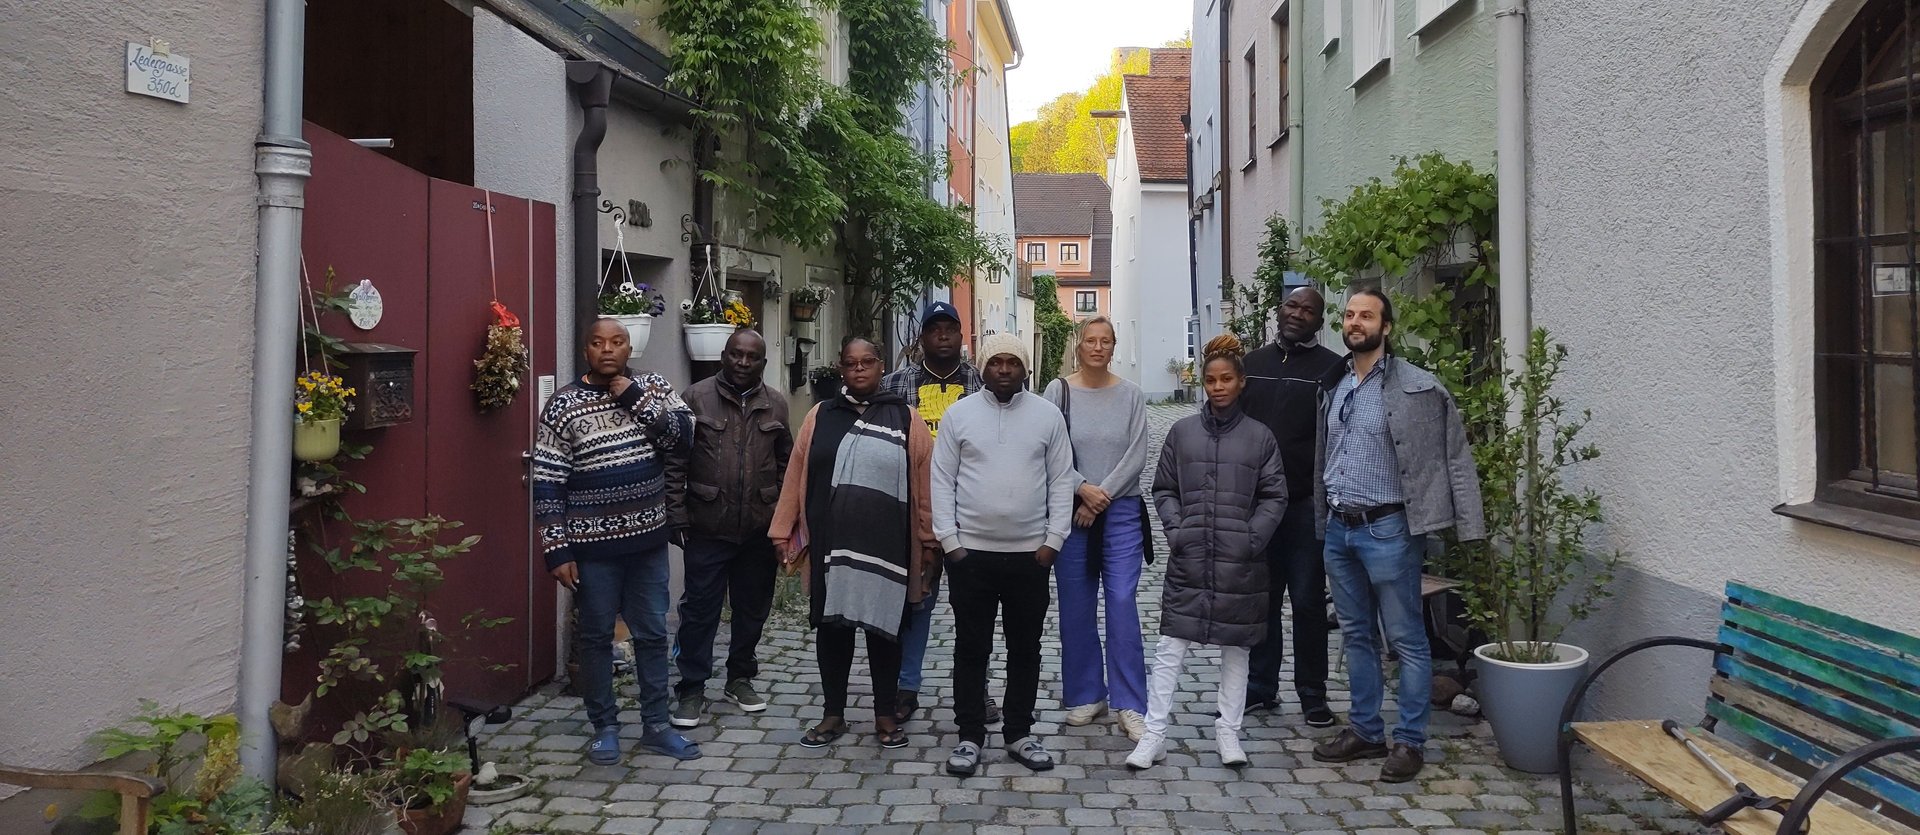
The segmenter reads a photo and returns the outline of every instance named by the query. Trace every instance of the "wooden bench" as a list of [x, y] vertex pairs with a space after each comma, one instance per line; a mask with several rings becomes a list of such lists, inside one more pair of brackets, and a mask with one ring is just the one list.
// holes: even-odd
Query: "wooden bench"
[[1758, 795], [1792, 800], [1775, 813], [1747, 808], [1718, 824], [1731, 835], [1810, 832], [1824, 835], [1900, 832], [1902, 827], [1920, 828], [1920, 760], [1909, 752], [1920, 751], [1920, 639], [1736, 583], [1729, 583], [1717, 642], [1671, 636], [1631, 643], [1591, 669], [1569, 699], [1562, 714], [1559, 769], [1566, 834], [1576, 833], [1571, 764], [1572, 743], [1579, 741], [1700, 815], [1733, 797], [1735, 791], [1664, 729], [1660, 720], [1577, 723], [1572, 720], [1590, 686], [1616, 662], [1649, 649], [1678, 646], [1709, 650], [1713, 655], [1706, 715], [1700, 727], [1685, 730], [1691, 739]]
[[94, 791], [110, 791], [119, 794], [121, 805], [117, 830], [120, 835], [146, 835], [148, 828], [148, 816], [152, 798], [166, 789], [159, 780], [143, 775], [124, 772], [67, 772], [9, 767], [0, 764], [0, 783], [34, 789]]

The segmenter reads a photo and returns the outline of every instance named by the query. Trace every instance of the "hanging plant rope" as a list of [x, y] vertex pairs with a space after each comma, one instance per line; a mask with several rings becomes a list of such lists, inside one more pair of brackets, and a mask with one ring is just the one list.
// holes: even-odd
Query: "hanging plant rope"
[[[486, 191], [486, 205], [490, 279], [493, 295], [490, 305], [495, 322], [488, 327], [483, 354], [475, 361], [476, 377], [471, 387], [477, 394], [481, 410], [489, 411], [505, 407], [512, 403], [522, 386], [522, 378], [528, 373], [530, 366], [520, 321], [498, 298], [493, 227], [493, 206], [491, 192]], [[532, 208], [528, 200], [528, 277], [532, 277]]]

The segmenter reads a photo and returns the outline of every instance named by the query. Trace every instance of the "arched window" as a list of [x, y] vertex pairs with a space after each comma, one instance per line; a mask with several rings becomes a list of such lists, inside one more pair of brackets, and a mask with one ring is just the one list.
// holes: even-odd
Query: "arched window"
[[1836, 45], [1814, 85], [1816, 225], [1816, 417], [1819, 440], [1820, 499], [1875, 512], [1920, 518], [1920, 444], [1916, 444], [1916, 404], [1920, 404], [1920, 214], [1916, 180], [1920, 167], [1920, 38], [1913, 28], [1920, 15], [1910, 0], [1875, 0]]

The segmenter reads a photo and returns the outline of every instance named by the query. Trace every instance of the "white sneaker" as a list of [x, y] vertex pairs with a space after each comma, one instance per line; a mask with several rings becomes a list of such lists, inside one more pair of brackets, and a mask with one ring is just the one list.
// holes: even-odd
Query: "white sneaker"
[[1241, 745], [1237, 735], [1232, 733], [1216, 732], [1217, 750], [1225, 767], [1235, 768], [1247, 765], [1249, 760]]
[[1094, 703], [1073, 708], [1067, 712], [1065, 723], [1070, 726], [1085, 726], [1102, 716], [1106, 715], [1108, 711], [1106, 700], [1101, 700]]
[[1164, 737], [1149, 736], [1143, 736], [1125, 762], [1132, 769], [1146, 769], [1166, 758], [1166, 743]]
[[1146, 729], [1144, 715], [1140, 712], [1128, 709], [1122, 709], [1117, 712], [1117, 723], [1130, 740], [1138, 742], [1146, 735]]

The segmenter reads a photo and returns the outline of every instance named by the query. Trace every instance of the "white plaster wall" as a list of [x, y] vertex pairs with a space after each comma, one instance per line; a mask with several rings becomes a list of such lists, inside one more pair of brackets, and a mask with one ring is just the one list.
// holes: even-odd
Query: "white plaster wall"
[[1006, 244], [1008, 256], [1002, 264], [1003, 280], [997, 284], [976, 279], [975, 290], [982, 300], [997, 306], [993, 328], [1026, 336], [1031, 332], [1020, 325], [1016, 257], [1013, 245], [1015, 235], [1013, 177], [1008, 130], [1007, 78], [1004, 70], [992, 63], [1000, 57], [989, 54], [977, 77], [978, 111], [975, 136], [975, 222], [980, 234]]
[[[9, 79], [0, 90], [0, 331], [0, 575], [0, 762], [48, 768], [76, 768], [96, 759], [87, 735], [128, 719], [145, 697], [171, 708], [223, 713], [233, 708], [239, 650], [249, 434], [256, 224], [253, 142], [259, 128], [264, 25], [260, 5], [196, 0], [155, 5], [93, 0], [56, 4], [0, 0], [0, 46]], [[161, 37], [192, 60], [191, 103], [182, 105], [125, 93], [124, 43]]]
[[510, 23], [481, 7], [474, 7], [474, 71], [473, 75], [475, 186], [553, 204], [556, 208], [556, 294], [553, 300], [541, 300], [553, 328], [560, 369], [574, 365], [573, 269], [571, 195], [571, 146], [578, 118], [566, 81], [564, 58]]
[[[1596, 411], [1589, 433], [1604, 457], [1583, 467], [1580, 483], [1601, 490], [1610, 520], [1599, 543], [1626, 550], [1630, 561], [1616, 600], [1580, 633], [1599, 649], [1658, 632], [1710, 635], [1725, 582], [1736, 579], [1910, 633], [1920, 633], [1914, 590], [1920, 587], [1920, 549], [1785, 519], [1769, 511], [1778, 502], [1805, 499], [1812, 483], [1811, 271], [1803, 254], [1811, 249], [1810, 164], [1803, 88], [1781, 87], [1793, 70], [1804, 84], [1835, 33], [1844, 27], [1859, 0], [1773, 0], [1745, 5], [1737, 16], [1710, 0], [1659, 0], [1626, 7], [1592, 0], [1532, 5], [1529, 78], [1534, 319], [1573, 349], [1560, 388], [1570, 406]], [[1704, 690], [1702, 658], [1677, 652], [1669, 659], [1620, 672], [1602, 707], [1697, 712]]]
[[1187, 315], [1193, 305], [1189, 274], [1186, 218], [1187, 192], [1184, 184], [1146, 184], [1141, 197], [1138, 253], [1116, 249], [1115, 262], [1126, 259], [1134, 273], [1141, 313], [1136, 329], [1140, 355], [1140, 386], [1150, 397], [1167, 398], [1180, 388], [1177, 376], [1166, 370], [1169, 359], [1185, 360], [1187, 353]]
[[[691, 383], [678, 303], [690, 297], [692, 285], [688, 245], [682, 241], [681, 217], [692, 212], [693, 183], [690, 139], [686, 133], [617, 100], [609, 107], [608, 132], [600, 148], [599, 162], [601, 198], [625, 209], [631, 199], [647, 203], [653, 220], [650, 228], [628, 225], [619, 230], [638, 281], [654, 284], [668, 299], [668, 312], [656, 320], [640, 366], [663, 374], [678, 387]], [[615, 225], [609, 213], [596, 216], [600, 248], [616, 250]], [[619, 277], [608, 277], [609, 285], [619, 282]]]
[[1112, 162], [1110, 208], [1113, 220], [1111, 287], [1113, 317], [1120, 331], [1116, 335], [1119, 346], [1113, 364], [1113, 371], [1145, 388], [1143, 372], [1153, 367], [1143, 359], [1140, 324], [1144, 313], [1142, 278], [1139, 262], [1128, 257], [1136, 245], [1135, 237], [1143, 201], [1142, 187], [1139, 179], [1130, 120], [1121, 118], [1116, 140], [1117, 153]]
[[[1302, 140], [1295, 136], [1274, 145], [1286, 122], [1279, 110], [1282, 89], [1280, 55], [1286, 44], [1279, 43], [1272, 19], [1277, 15], [1285, 21], [1284, 0], [1239, 0], [1232, 8], [1226, 49], [1229, 60], [1227, 89], [1222, 99], [1227, 117], [1225, 140], [1231, 173], [1226, 177], [1232, 192], [1232, 250], [1229, 271], [1239, 287], [1251, 284], [1258, 265], [1257, 253], [1265, 234], [1265, 223], [1270, 216], [1290, 212], [1291, 179], [1289, 142]], [[1256, 58], [1252, 82], [1255, 94], [1254, 110], [1249, 113], [1247, 95], [1249, 82], [1244, 57], [1250, 50]], [[1255, 133], [1249, 150], [1248, 129], [1251, 120]], [[1203, 71], [1217, 74], [1217, 68], [1209, 67]]]
[[[1196, 199], [1209, 191], [1220, 168], [1220, 120], [1224, 111], [1217, 67], [1220, 53], [1219, 6], [1222, 0], [1194, 0], [1193, 45], [1190, 82], [1190, 129], [1189, 156], [1192, 161], [1189, 193]], [[1202, 213], [1196, 223], [1192, 242], [1194, 283], [1197, 294], [1195, 313], [1198, 317], [1201, 344], [1223, 330], [1219, 289], [1224, 270], [1221, 247], [1225, 220], [1219, 194], [1215, 194], [1213, 204]]]

